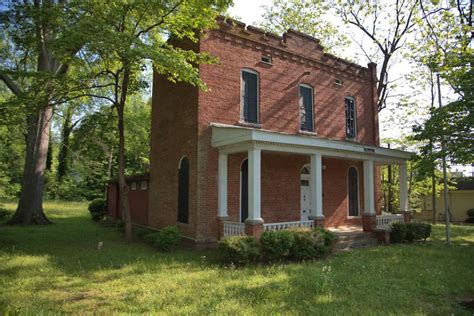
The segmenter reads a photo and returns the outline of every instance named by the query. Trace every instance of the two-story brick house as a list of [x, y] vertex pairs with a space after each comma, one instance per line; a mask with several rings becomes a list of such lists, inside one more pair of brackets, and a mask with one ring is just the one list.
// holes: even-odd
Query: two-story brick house
[[279, 229], [283, 227], [323, 225], [327, 227], [350, 225], [363, 225], [366, 232], [375, 227], [376, 216], [379, 212], [378, 202], [380, 182], [376, 166], [383, 164], [398, 164], [400, 172], [401, 211], [407, 210], [406, 161], [411, 155], [401, 151], [379, 147], [378, 116], [376, 105], [376, 64], [370, 64], [365, 68], [324, 53], [318, 39], [290, 30], [281, 37], [235, 21], [221, 20], [219, 29], [206, 32], [192, 48], [218, 57], [219, 65], [199, 65], [200, 76], [209, 88], [207, 92], [186, 84], [169, 82], [166, 77], [154, 73], [152, 113], [151, 158], [148, 225], [157, 228], [177, 224], [183, 236], [199, 243], [215, 242], [221, 235], [244, 234], [259, 235], [264, 229]]

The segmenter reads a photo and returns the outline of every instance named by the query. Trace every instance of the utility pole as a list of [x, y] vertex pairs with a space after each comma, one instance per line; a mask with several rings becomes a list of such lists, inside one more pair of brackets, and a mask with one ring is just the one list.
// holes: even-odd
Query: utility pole
[[[444, 185], [444, 206], [446, 222], [446, 242], [448, 246], [451, 245], [450, 230], [450, 218], [448, 202], [448, 197], [447, 176], [446, 157], [445, 146], [444, 129], [442, 126], [441, 140], [442, 162], [443, 171]], [[440, 83], [440, 77], [438, 72], [437, 76], [438, 98], [439, 108], [443, 107], [442, 106], [441, 94]]]

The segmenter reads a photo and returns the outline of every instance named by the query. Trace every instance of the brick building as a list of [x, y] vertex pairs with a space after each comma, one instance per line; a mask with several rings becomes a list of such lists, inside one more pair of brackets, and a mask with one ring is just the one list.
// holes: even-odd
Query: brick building
[[207, 52], [219, 58], [218, 65], [200, 65], [200, 76], [209, 88], [207, 92], [183, 83], [172, 84], [163, 76], [154, 73], [153, 90], [148, 225], [157, 228], [177, 224], [183, 236], [197, 243], [212, 243], [224, 235], [252, 234], [259, 235], [264, 229], [279, 229], [283, 227], [323, 225], [327, 227], [360, 225], [368, 232], [376, 226], [380, 181], [376, 167], [382, 164], [400, 164], [401, 210], [407, 211], [406, 162], [410, 153], [379, 147], [378, 118], [376, 103], [376, 64], [361, 67], [325, 53], [316, 38], [291, 30], [280, 37], [236, 21], [221, 20], [219, 29], [206, 32], [192, 48], [201, 52]]

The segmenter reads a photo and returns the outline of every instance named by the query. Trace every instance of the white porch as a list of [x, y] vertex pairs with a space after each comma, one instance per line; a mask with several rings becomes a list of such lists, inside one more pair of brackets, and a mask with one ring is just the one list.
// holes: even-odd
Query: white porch
[[[270, 230], [278, 230], [293, 227], [313, 227], [324, 222], [322, 179], [322, 158], [327, 157], [359, 160], [363, 162], [364, 188], [364, 207], [361, 217], [370, 219], [372, 228], [383, 227], [395, 221], [403, 220], [403, 215], [376, 216], [375, 201], [375, 182], [374, 169], [376, 164], [399, 164], [400, 188], [400, 211], [408, 211], [408, 199], [406, 165], [406, 160], [410, 158], [411, 153], [392, 149], [347, 142], [322, 139], [316, 136], [300, 135], [293, 135], [237, 126], [218, 124], [212, 124], [212, 146], [219, 150], [218, 169], [218, 217], [223, 223], [222, 236], [254, 234], [245, 227], [252, 226], [260, 226], [259, 231]], [[310, 157], [310, 197], [311, 203], [309, 220], [273, 223], [268, 223], [261, 217], [261, 152], [268, 152], [287, 153], [301, 155], [306, 155]], [[247, 153], [248, 163], [248, 216], [245, 223], [233, 222], [228, 222], [228, 155], [242, 152]]]

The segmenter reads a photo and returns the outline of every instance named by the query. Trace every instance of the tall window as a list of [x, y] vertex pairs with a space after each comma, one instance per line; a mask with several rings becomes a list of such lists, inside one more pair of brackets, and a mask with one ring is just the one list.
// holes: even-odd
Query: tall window
[[181, 223], [188, 223], [188, 213], [189, 199], [189, 163], [187, 157], [182, 157], [179, 168], [178, 185], [178, 216], [177, 220]]
[[313, 89], [309, 86], [303, 85], [299, 85], [299, 98], [300, 120], [300, 130], [305, 131], [314, 132], [313, 123]]
[[354, 167], [350, 167], [348, 171], [348, 203], [349, 201], [348, 210], [348, 215], [351, 216], [359, 216], [359, 198], [358, 177], [358, 173], [356, 168]]
[[241, 75], [241, 99], [242, 113], [242, 117], [245, 122], [258, 124], [258, 74], [250, 70], [242, 70]]
[[356, 137], [356, 114], [355, 101], [354, 99], [350, 97], [346, 97], [345, 99], [345, 103], [346, 125], [346, 137], [350, 139], [355, 139]]

